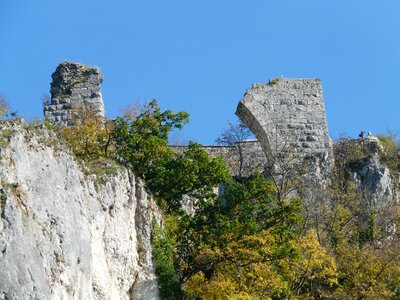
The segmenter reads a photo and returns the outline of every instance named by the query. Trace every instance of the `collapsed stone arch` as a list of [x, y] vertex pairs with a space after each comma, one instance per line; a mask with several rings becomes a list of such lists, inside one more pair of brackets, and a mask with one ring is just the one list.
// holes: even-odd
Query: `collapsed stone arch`
[[270, 81], [266, 84], [255, 84], [247, 90], [243, 98], [238, 105], [236, 113], [241, 120], [252, 130], [260, 143], [268, 161], [272, 163], [277, 157], [283, 157], [288, 154], [293, 155], [301, 160], [310, 156], [319, 158], [318, 164], [324, 165], [324, 173], [330, 172], [333, 165], [333, 155], [332, 142], [328, 132], [321, 81], [317, 79], [300, 79], [281, 78]]
[[265, 131], [257, 118], [247, 106], [240, 102], [238, 106], [237, 113], [238, 116], [254, 134], [259, 142], [265, 155], [266, 155], [268, 161], [271, 161], [273, 158], [273, 154], [271, 146], [267, 132]]

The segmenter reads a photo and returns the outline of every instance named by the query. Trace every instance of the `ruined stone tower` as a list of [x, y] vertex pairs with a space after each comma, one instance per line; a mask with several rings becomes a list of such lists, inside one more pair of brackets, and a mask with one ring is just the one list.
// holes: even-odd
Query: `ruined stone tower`
[[290, 155], [298, 159], [312, 158], [314, 165], [314, 169], [318, 168], [318, 173], [326, 173], [330, 171], [333, 165], [333, 156], [332, 143], [328, 133], [321, 81], [317, 79], [296, 79], [281, 78], [272, 80], [267, 84], [254, 84], [251, 89], [247, 90], [243, 98], [238, 105], [236, 113], [254, 133], [259, 141], [268, 160], [272, 162], [278, 157], [284, 157]]
[[50, 122], [59, 125], [66, 126], [71, 125], [72, 117], [71, 113], [74, 107], [78, 108], [83, 105], [89, 106], [92, 112], [100, 116], [104, 117], [104, 105], [100, 88], [103, 79], [102, 75], [98, 69], [86, 66], [82, 64], [71, 62], [64, 62], [59, 64], [56, 70], [52, 75], [51, 91], [51, 102], [45, 103], [44, 110], [45, 119]]

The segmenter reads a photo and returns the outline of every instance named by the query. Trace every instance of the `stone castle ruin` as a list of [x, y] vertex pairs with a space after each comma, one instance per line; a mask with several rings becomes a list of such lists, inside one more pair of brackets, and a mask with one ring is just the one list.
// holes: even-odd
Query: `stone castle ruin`
[[[231, 146], [205, 146], [206, 151], [213, 156], [222, 156], [233, 174], [237, 176], [248, 176], [257, 169], [263, 172], [268, 167], [279, 169], [278, 163], [290, 164], [294, 167], [307, 166], [308, 179], [315, 182], [323, 181], [332, 170], [334, 162], [332, 142], [328, 132], [321, 81], [317, 79], [299, 79], [279, 78], [264, 84], [255, 84], [247, 91], [238, 105], [236, 113], [241, 120], [246, 124], [257, 137], [257, 141], [243, 141]], [[241, 151], [237, 150], [241, 146]]]
[[[328, 133], [321, 82], [319, 79], [296, 79], [281, 78], [273, 80], [266, 84], [254, 84], [245, 94], [243, 99], [239, 102], [236, 113], [254, 133], [259, 141], [243, 141], [231, 146], [205, 146], [204, 148], [211, 156], [222, 156], [233, 174], [237, 176], [248, 176], [258, 168], [262, 172], [267, 164], [272, 165], [277, 158], [291, 156], [301, 160], [307, 159], [312, 173], [321, 174], [329, 173], [333, 165], [333, 156], [332, 143]], [[87, 105], [98, 115], [104, 117], [104, 105], [100, 88], [103, 78], [98, 69], [71, 62], [62, 62], [52, 75], [51, 92], [51, 101], [45, 104], [44, 111], [45, 117], [49, 122], [63, 126], [70, 126], [72, 121], [72, 108]], [[186, 146], [172, 146], [179, 151], [185, 151]], [[310, 156], [312, 161], [310, 165]]]
[[103, 77], [98, 68], [89, 67], [82, 64], [71, 62], [64, 62], [59, 64], [52, 76], [51, 91], [51, 101], [44, 104], [44, 111], [45, 119], [51, 123], [63, 126], [70, 126], [72, 122], [72, 111], [75, 107], [78, 109], [84, 105], [90, 108], [93, 113], [99, 116], [104, 117], [105, 112], [103, 100], [100, 86], [103, 81]]
[[328, 133], [321, 82], [319, 79], [295, 79], [281, 78], [267, 84], [254, 84], [252, 88], [246, 91], [244, 97], [239, 103], [236, 113], [254, 133], [260, 142], [267, 156], [271, 158], [281, 151], [285, 151], [285, 146], [289, 147], [291, 152], [297, 152], [305, 154], [310, 153], [322, 153], [327, 156], [332, 156], [332, 143]]
[[241, 120], [251, 129], [259, 141], [268, 161], [272, 164], [281, 159], [286, 159], [290, 156], [301, 164], [305, 162], [311, 167], [311, 171], [322, 175], [331, 172], [333, 165], [333, 151], [332, 142], [328, 132], [321, 81], [317, 79], [299, 79], [280, 78], [272, 80], [266, 84], [254, 84], [245, 94], [243, 99], [239, 102], [236, 113]]

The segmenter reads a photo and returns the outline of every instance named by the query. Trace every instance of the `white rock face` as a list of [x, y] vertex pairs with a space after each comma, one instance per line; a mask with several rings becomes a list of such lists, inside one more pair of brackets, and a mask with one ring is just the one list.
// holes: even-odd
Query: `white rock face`
[[397, 195], [394, 182], [391, 174], [389, 169], [380, 159], [379, 154], [374, 154], [373, 156], [369, 157], [359, 169], [354, 171], [353, 177], [356, 184], [359, 189], [367, 193], [369, 199], [372, 204], [377, 207], [384, 207], [391, 203], [391, 202], [398, 203]]
[[5, 142], [4, 135], [10, 135], [8, 145], [2, 147], [0, 154], [0, 213], [0, 299], [158, 299], [158, 288], [151, 255], [150, 237], [153, 220], [160, 222], [161, 217], [152, 198], [146, 191], [141, 181], [123, 168], [114, 175], [109, 175], [107, 182], [102, 184], [96, 183], [96, 175], [85, 176], [71, 155], [69, 151], [46, 145], [52, 140], [51, 135], [43, 129], [39, 133], [31, 133], [21, 129], [19, 125], [4, 126], [0, 131]]

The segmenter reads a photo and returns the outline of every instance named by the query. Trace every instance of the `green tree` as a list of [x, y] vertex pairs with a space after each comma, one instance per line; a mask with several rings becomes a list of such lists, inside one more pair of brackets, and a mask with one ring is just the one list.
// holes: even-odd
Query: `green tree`
[[119, 158], [123, 163], [128, 164], [135, 170], [138, 175], [147, 180], [148, 171], [157, 161], [162, 160], [169, 159], [173, 154], [167, 145], [168, 141], [168, 135], [172, 129], [182, 129], [184, 124], [188, 123], [188, 114], [185, 112], [174, 113], [169, 110], [161, 111], [155, 99], [146, 106], [144, 110], [139, 113], [137, 117], [133, 116], [117, 117], [114, 123], [113, 136], [116, 146], [116, 151]]
[[171, 218], [165, 217], [167, 226], [164, 230], [155, 222], [153, 222], [153, 228], [151, 240], [153, 259], [155, 263], [156, 273], [157, 276], [161, 299], [181, 299], [183, 295], [180, 285], [179, 279], [175, 271], [174, 260], [174, 240], [170, 233], [168, 226], [168, 222], [173, 222]]
[[146, 173], [147, 184], [157, 197], [167, 201], [169, 207], [176, 211], [180, 209], [181, 201], [184, 195], [191, 197], [192, 201], [197, 208], [204, 202], [209, 201], [214, 201], [217, 195], [216, 189], [220, 183], [227, 181], [230, 176], [224, 164], [222, 158], [211, 158], [203, 148], [198, 144], [191, 142], [188, 147], [187, 151], [180, 153], [171, 152], [159, 157], [156, 162], [149, 167]]
[[[204, 202], [198, 208], [193, 216], [182, 219], [181, 228], [181, 234], [178, 239], [177, 248], [178, 259], [182, 262], [181, 267], [181, 281], [185, 282], [200, 272], [208, 282], [217, 275], [222, 263], [227, 267], [231, 267], [234, 259], [237, 265], [249, 266], [254, 264], [279, 260], [289, 256], [295, 255], [295, 250], [290, 243], [297, 235], [297, 228], [299, 221], [299, 203], [297, 199], [283, 203], [277, 203], [276, 192], [272, 183], [268, 182], [259, 172], [241, 182], [231, 180], [225, 183], [224, 192], [221, 197], [212, 201]], [[262, 252], [257, 252], [258, 247], [255, 243], [245, 242], [251, 240], [258, 241], [258, 239], [265, 239], [264, 248], [258, 248]], [[233, 259], [231, 249], [234, 244], [238, 245], [241, 254]], [[256, 258], [249, 256], [254, 250]]]
[[193, 143], [189, 144], [187, 151], [180, 153], [174, 152], [168, 145], [168, 137], [172, 129], [182, 129], [184, 124], [188, 123], [188, 114], [184, 112], [174, 113], [170, 111], [161, 111], [155, 99], [139, 113], [131, 114], [115, 119], [113, 135], [118, 158], [124, 163], [132, 167], [138, 175], [145, 179], [147, 185], [160, 202], [165, 203], [167, 210], [177, 212], [181, 211], [181, 202], [183, 195], [188, 195], [197, 202], [215, 198], [215, 188], [229, 176], [221, 158], [211, 158], [199, 144]]

